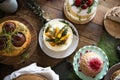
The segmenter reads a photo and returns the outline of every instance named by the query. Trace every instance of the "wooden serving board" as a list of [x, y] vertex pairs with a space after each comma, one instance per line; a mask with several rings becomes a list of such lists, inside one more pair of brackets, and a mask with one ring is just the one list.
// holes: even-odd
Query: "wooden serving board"
[[[104, 19], [104, 25], [107, 32], [112, 36], [116, 38], [120, 39], [120, 23], [113, 21], [105, 17], [113, 10], [114, 7], [112, 8], [106, 12]], [[119, 6], [119, 8], [120, 8], [120, 7]]]
[[16, 20], [21, 22], [25, 24], [28, 28], [30, 31], [32, 40], [31, 38], [31, 41], [30, 46], [28, 48], [25, 52], [22, 52], [24, 53], [18, 56], [12, 57], [10, 57], [0, 56], [0, 63], [2, 63], [8, 65], [15, 65], [19, 64], [23, 62], [29, 58], [30, 58], [33, 53], [34, 55], [35, 48], [36, 50], [37, 42], [37, 34], [36, 29], [32, 26], [34, 25], [30, 24], [31, 23], [27, 20], [18, 16], [8, 16], [10, 17], [6, 17], [1, 20], [0, 19], [0, 23], [6, 20]]
[[113, 37], [118, 38], [120, 39], [120, 23], [118, 23], [108, 19], [105, 19], [104, 22], [105, 27], [108, 33], [113, 36]]

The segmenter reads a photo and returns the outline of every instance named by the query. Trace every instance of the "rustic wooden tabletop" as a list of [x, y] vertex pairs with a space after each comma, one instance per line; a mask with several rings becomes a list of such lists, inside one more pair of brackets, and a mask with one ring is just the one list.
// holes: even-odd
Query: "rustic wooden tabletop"
[[[37, 46], [34, 52], [31, 57], [27, 59], [22, 63], [13, 65], [13, 66], [8, 65], [8, 66], [1, 64], [0, 65], [0, 75], [1, 79], [0, 80], [2, 80], [3, 77], [8, 74], [15, 70], [30, 64], [34, 62], [35, 62], [40, 66], [45, 67], [49, 66], [53, 67], [57, 64], [65, 59], [71, 62], [72, 62], [73, 58], [74, 55], [76, 51], [77, 51], [82, 47], [86, 45], [97, 44], [100, 39], [101, 35], [104, 30], [103, 19], [106, 12], [106, 11], [115, 6], [116, 6], [120, 5], [120, 0], [99, 0], [99, 4], [98, 7], [97, 12], [94, 18], [91, 22], [87, 23], [88, 24], [78, 25], [74, 24], [76, 28], [78, 31], [80, 37], [79, 38], [79, 43], [77, 48], [73, 53], [73, 54], [68, 57], [61, 59], [55, 59], [48, 56], [42, 51], [38, 43], [37, 44]], [[37, 0], [38, 3], [42, 8], [45, 12], [46, 13], [48, 14], [50, 19], [58, 18], [67, 19], [64, 14], [63, 11], [64, 0]], [[37, 33], [37, 43], [38, 41], [38, 38], [39, 32], [41, 28], [41, 22], [34, 14], [30, 9], [28, 9], [24, 3], [24, 0], [18, 0], [19, 6], [19, 7], [16, 13], [12, 14], [8, 14], [5, 16], [17, 16], [19, 18], [23, 18], [25, 19], [33, 25]]]

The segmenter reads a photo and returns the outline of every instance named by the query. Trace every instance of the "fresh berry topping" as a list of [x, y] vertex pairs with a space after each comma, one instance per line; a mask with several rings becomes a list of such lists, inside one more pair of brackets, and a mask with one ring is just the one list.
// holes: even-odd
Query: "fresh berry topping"
[[79, 7], [81, 3], [81, 0], [75, 0], [75, 6]]
[[82, 9], [86, 9], [88, 7], [87, 4], [84, 4], [82, 7]]
[[98, 71], [100, 69], [101, 65], [102, 64], [100, 60], [96, 58], [93, 58], [95, 59], [90, 60], [89, 64], [91, 68], [95, 71]]
[[15, 29], [16, 28], [14, 23], [12, 22], [6, 22], [3, 26], [3, 32], [5, 29], [5, 32], [13, 32]]
[[87, 5], [90, 6], [92, 5], [93, 1], [94, 0], [88, 0]]

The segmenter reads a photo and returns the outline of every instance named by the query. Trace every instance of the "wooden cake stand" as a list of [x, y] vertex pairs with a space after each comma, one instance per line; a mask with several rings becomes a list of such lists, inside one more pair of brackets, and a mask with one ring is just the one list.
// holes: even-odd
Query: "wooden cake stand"
[[20, 16], [8, 16], [10, 17], [6, 17], [1, 20], [0, 19], [0, 23], [6, 20], [15, 20], [19, 21], [23, 23], [27, 26], [30, 31], [31, 35], [31, 41], [30, 45], [26, 51], [21, 55], [13, 57], [10, 57], [0, 56], [0, 63], [8, 65], [15, 65], [19, 64], [23, 62], [27, 59], [31, 57], [31, 56], [34, 52], [36, 48], [37, 44], [37, 33], [35, 29], [32, 24], [30, 24], [29, 20], [28, 22], [26, 18], [26, 20], [23, 18], [18, 17]]

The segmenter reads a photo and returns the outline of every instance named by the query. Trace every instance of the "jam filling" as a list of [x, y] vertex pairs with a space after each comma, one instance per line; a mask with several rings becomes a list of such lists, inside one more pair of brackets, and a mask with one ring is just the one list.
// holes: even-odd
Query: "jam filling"
[[98, 71], [100, 69], [101, 65], [102, 64], [100, 60], [96, 58], [93, 59], [89, 61], [91, 62], [89, 62], [90, 68], [91, 68], [95, 71]]

